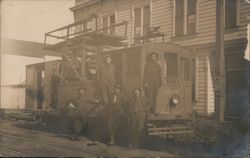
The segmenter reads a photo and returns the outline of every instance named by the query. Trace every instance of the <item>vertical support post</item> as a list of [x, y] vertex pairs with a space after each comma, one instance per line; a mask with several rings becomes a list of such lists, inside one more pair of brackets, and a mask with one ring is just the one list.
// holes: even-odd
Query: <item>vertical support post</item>
[[219, 82], [217, 90], [220, 92], [216, 94], [219, 95], [219, 100], [217, 104], [218, 108], [218, 115], [217, 115], [220, 122], [224, 122], [224, 115], [226, 100], [226, 96], [225, 85], [226, 81], [225, 74], [225, 62], [224, 43], [224, 17], [225, 19], [224, 12], [224, 1], [222, 0], [216, 0], [216, 56], [217, 62], [216, 66], [217, 68], [216, 72], [216, 76], [218, 76], [218, 80]]
[[85, 41], [82, 42], [82, 46], [81, 49], [82, 47], [81, 54], [81, 62], [82, 60], [81, 65], [81, 77], [84, 78], [86, 77], [85, 70], [85, 65], [86, 67], [85, 61], [86, 49], [86, 45]]

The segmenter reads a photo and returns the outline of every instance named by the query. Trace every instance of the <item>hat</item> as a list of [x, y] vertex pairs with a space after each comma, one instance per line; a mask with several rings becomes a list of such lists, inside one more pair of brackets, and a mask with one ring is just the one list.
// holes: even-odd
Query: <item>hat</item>
[[121, 89], [121, 86], [119, 84], [115, 84], [114, 87], [118, 89]]
[[83, 87], [79, 87], [78, 89], [77, 87], [77, 91], [84, 90], [85, 91], [87, 90]]
[[111, 58], [111, 55], [107, 54], [109, 55], [105, 55], [105, 58]]

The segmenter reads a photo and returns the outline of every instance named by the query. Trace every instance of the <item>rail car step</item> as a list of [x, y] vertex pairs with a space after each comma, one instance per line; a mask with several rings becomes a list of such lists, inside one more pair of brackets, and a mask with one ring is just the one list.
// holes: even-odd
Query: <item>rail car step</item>
[[148, 125], [148, 129], [149, 135], [161, 135], [176, 134], [182, 134], [193, 133], [193, 131], [191, 127], [187, 126], [183, 126], [167, 127], [149, 127]]

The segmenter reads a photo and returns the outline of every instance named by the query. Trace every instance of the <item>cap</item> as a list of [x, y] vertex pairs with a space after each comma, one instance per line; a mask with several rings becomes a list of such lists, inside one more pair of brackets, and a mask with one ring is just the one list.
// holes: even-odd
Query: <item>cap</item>
[[83, 87], [79, 87], [78, 89], [77, 87], [77, 91], [84, 90], [85, 91], [87, 90]]
[[111, 58], [111, 55], [107, 54], [109, 55], [105, 55], [105, 58]]
[[114, 87], [118, 89], [121, 89], [121, 86], [119, 84], [115, 84]]

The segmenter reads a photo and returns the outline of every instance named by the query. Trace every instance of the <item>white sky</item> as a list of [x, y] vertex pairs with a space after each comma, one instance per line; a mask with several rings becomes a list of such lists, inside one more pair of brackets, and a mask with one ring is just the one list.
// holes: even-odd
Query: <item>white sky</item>
[[68, 9], [74, 5], [74, 0], [1, 0], [1, 30], [2, 38], [6, 38], [23, 40], [30, 41], [43, 42], [44, 38], [44, 33], [45, 33], [73, 22], [73, 13]]
[[[75, 0], [0, 0], [1, 4], [1, 38], [5, 38], [22, 40], [39, 42], [43, 43], [44, 39], [44, 33], [51, 31], [58, 28], [69, 24], [73, 22], [73, 13], [68, 9], [75, 5]], [[25, 65], [34, 63], [43, 62], [45, 59], [39, 58], [26, 57], [11, 55], [5, 55], [1, 54], [1, 83], [2, 85], [19, 83], [24, 81], [26, 77], [25, 72]]]

